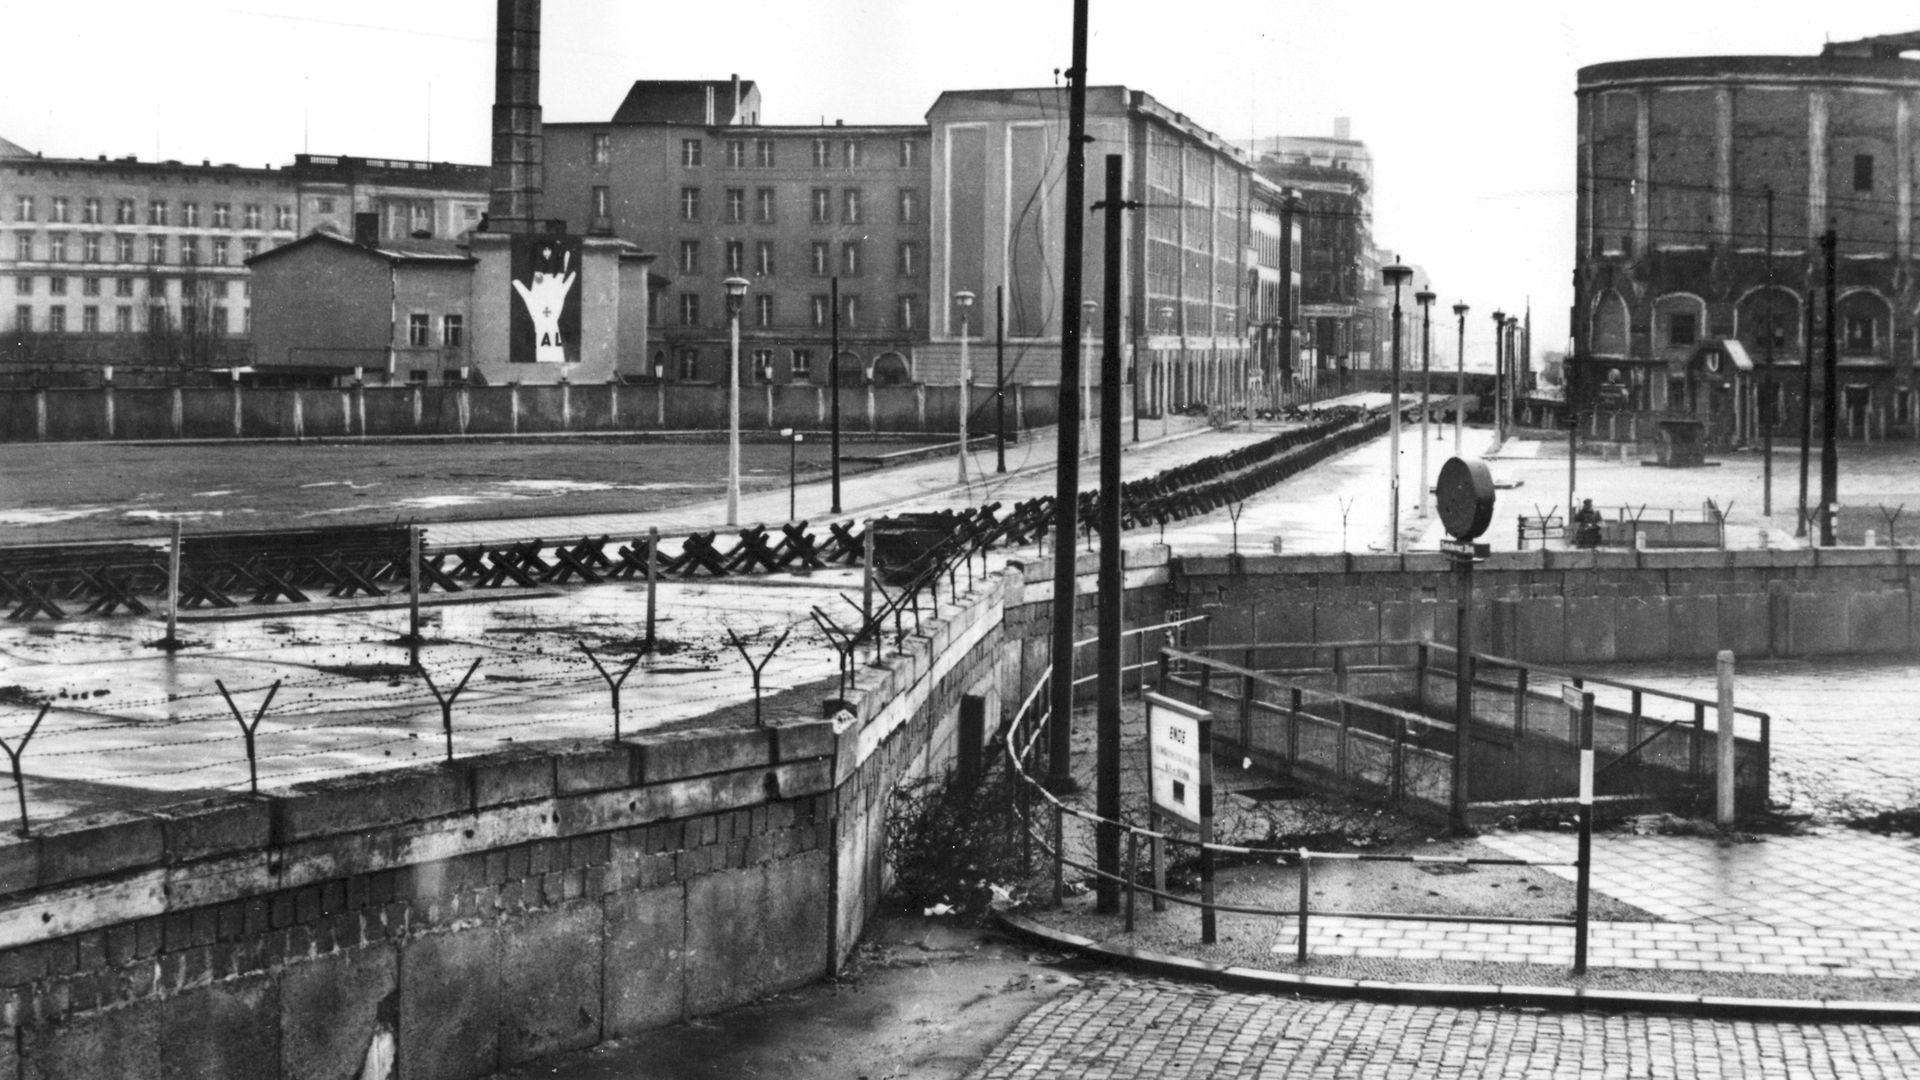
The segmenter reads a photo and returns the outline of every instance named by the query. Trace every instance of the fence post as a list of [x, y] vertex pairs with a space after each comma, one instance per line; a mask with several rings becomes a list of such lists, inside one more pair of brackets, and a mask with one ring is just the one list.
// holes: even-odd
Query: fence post
[[1298, 767], [1300, 721], [1303, 691], [1296, 685], [1290, 687], [1290, 706], [1287, 739], [1287, 754], [1290, 773]]
[[1157, 810], [1150, 808], [1148, 814], [1148, 826], [1153, 835], [1149, 843], [1150, 874], [1151, 886], [1154, 892], [1151, 902], [1153, 912], [1160, 913], [1167, 909], [1164, 894], [1166, 887], [1165, 873], [1166, 865], [1165, 841], [1162, 831], [1163, 823]]
[[1428, 646], [1424, 641], [1416, 646], [1416, 677], [1415, 681], [1416, 705], [1415, 711], [1424, 713], [1426, 707], [1425, 688], [1429, 663], [1429, 651]]
[[1526, 732], [1527, 697], [1528, 687], [1528, 668], [1518, 667], [1516, 673], [1516, 684], [1514, 706], [1515, 737], [1518, 738]]
[[1244, 756], [1250, 756], [1253, 745], [1252, 718], [1252, 704], [1255, 691], [1255, 680], [1251, 674], [1241, 676], [1241, 699], [1239, 705], [1239, 731], [1241, 747]]
[[1723, 828], [1731, 827], [1735, 818], [1735, 743], [1733, 698], [1734, 688], [1734, 654], [1726, 649], [1717, 654], [1717, 664], [1716, 791], [1716, 824]]
[[1303, 847], [1299, 852], [1298, 913], [1297, 962], [1304, 964], [1308, 958], [1308, 944], [1311, 859], [1310, 852]]
[[1138, 865], [1138, 834], [1133, 828], [1128, 828], [1127, 879], [1125, 885], [1125, 932], [1132, 933], [1135, 928], [1136, 896], [1136, 885]]
[[1580, 698], [1578, 743], [1580, 747], [1579, 787], [1579, 826], [1577, 859], [1576, 926], [1574, 974], [1583, 976], [1587, 969], [1587, 959], [1594, 776], [1593, 732], [1594, 703], [1592, 695], [1584, 692]]
[[1053, 906], [1057, 908], [1062, 902], [1064, 892], [1063, 805], [1056, 801], [1052, 801], [1052, 844], [1054, 859], [1051, 885]]
[[1631, 694], [1631, 703], [1628, 721], [1628, 745], [1633, 748], [1631, 765], [1637, 765], [1640, 760], [1640, 732], [1642, 725], [1643, 706], [1642, 691], [1636, 688]]
[[1689, 771], [1692, 778], [1697, 781], [1703, 770], [1703, 747], [1705, 732], [1705, 703], [1694, 703], [1693, 736], [1690, 742]]

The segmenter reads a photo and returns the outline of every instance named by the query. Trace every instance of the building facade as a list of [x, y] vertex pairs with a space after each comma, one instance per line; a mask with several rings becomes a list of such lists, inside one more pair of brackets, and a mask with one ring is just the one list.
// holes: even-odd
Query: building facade
[[1899, 57], [1920, 41], [1907, 37], [1828, 45], [1820, 56], [1728, 57], [1640, 60], [1590, 66], [1578, 72], [1578, 197], [1574, 368], [1582, 407], [1696, 417], [1718, 445], [1753, 440], [1765, 411], [1777, 411], [1780, 431], [1800, 431], [1807, 362], [1813, 359], [1813, 397], [1824, 395], [1828, 261], [1821, 235], [1834, 233], [1831, 331], [1837, 347], [1836, 386], [1842, 435], [1914, 434], [1914, 370], [1916, 338], [1914, 159], [1920, 62]]
[[1366, 143], [1352, 138], [1347, 118], [1336, 118], [1333, 136], [1266, 136], [1252, 143], [1257, 171], [1271, 182], [1298, 192], [1305, 207], [1296, 219], [1301, 233], [1300, 302], [1309, 359], [1307, 365], [1315, 380], [1324, 379], [1328, 372], [1384, 366], [1385, 358], [1377, 345], [1383, 300], [1379, 282], [1381, 261], [1375, 249], [1372, 227], [1374, 168]]
[[737, 79], [707, 83], [636, 83], [611, 122], [545, 124], [546, 213], [572, 231], [616, 237], [657, 255], [656, 271], [669, 283], [655, 294], [652, 366], [668, 381], [723, 382], [730, 348], [726, 279], [741, 278], [749, 282], [740, 313], [742, 381], [827, 382], [837, 314], [841, 382], [902, 382], [917, 378], [916, 347], [927, 339], [929, 323], [929, 132], [924, 126], [825, 125], [773, 126], [758, 124], [759, 90]]

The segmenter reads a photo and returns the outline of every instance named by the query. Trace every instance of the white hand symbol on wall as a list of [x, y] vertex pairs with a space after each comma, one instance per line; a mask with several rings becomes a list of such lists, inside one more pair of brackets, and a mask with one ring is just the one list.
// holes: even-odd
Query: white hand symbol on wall
[[533, 324], [536, 347], [535, 361], [539, 363], [565, 363], [565, 342], [560, 326], [560, 315], [577, 276], [570, 271], [571, 252], [563, 256], [562, 273], [556, 275], [539, 271], [533, 273], [531, 287], [516, 279], [512, 284], [524, 304]]

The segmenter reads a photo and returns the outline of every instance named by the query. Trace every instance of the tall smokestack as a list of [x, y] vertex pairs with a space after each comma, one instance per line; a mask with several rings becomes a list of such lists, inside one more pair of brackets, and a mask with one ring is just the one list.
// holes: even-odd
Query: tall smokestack
[[540, 0], [497, 0], [496, 100], [493, 107], [492, 188], [488, 214], [488, 231], [506, 233], [533, 233], [541, 230], [540, 206], [543, 183], [542, 122], [539, 101], [539, 56]]

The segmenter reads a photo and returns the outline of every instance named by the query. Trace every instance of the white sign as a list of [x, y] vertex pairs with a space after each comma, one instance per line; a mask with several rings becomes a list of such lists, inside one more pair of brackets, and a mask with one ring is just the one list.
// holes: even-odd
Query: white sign
[[1211, 783], [1211, 759], [1204, 742], [1209, 712], [1150, 692], [1146, 697], [1146, 706], [1151, 805], [1161, 814], [1197, 829], [1201, 827], [1201, 787]]

